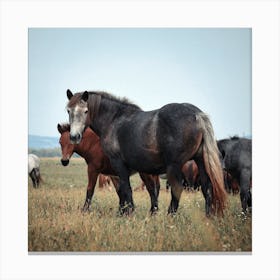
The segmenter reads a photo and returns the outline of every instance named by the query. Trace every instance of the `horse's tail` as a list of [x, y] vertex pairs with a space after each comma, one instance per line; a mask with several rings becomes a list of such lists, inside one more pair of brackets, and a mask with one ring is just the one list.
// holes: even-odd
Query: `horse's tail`
[[197, 119], [203, 131], [203, 142], [202, 146], [203, 150], [203, 157], [205, 169], [209, 177], [212, 184], [212, 190], [213, 188], [212, 197], [212, 206], [214, 213], [223, 214], [223, 210], [225, 209], [226, 203], [226, 193], [224, 185], [224, 180], [222, 168], [219, 156], [219, 152], [215, 138], [213, 128], [211, 123], [208, 117], [205, 113], [201, 112], [197, 115]]

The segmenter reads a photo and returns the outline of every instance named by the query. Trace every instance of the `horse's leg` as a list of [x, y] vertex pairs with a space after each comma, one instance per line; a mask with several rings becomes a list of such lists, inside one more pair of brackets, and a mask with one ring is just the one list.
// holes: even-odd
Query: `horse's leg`
[[39, 168], [36, 168], [35, 171], [36, 185], [37, 189], [39, 187], [40, 181], [40, 172]]
[[96, 183], [98, 175], [98, 174], [93, 166], [89, 164], [88, 167], [88, 183], [86, 197], [84, 205], [82, 209], [83, 213], [84, 212], [88, 211], [91, 205], [92, 198], [93, 196]]
[[144, 183], [145, 184], [150, 196], [151, 202], [151, 207], [150, 211], [152, 215], [153, 214], [158, 211], [158, 201], [159, 189], [160, 187], [157, 181], [154, 177], [154, 176], [142, 173], [139, 174]]
[[179, 205], [179, 201], [181, 196], [182, 190], [183, 192], [183, 187], [182, 183], [184, 175], [182, 174], [181, 169], [178, 165], [167, 166], [167, 176], [169, 183], [170, 181], [171, 189], [171, 200], [170, 205], [168, 209], [168, 214], [175, 214], [177, 211]]
[[242, 209], [245, 214], [247, 210], [247, 206], [251, 206], [252, 202], [251, 201], [250, 182], [250, 172], [248, 169], [244, 169], [241, 171], [240, 180], [240, 196], [242, 208]]
[[118, 192], [120, 200], [120, 214], [127, 214], [127, 215], [131, 214], [134, 210], [134, 205], [132, 195], [132, 190], [130, 185], [129, 176], [130, 175], [129, 171], [120, 158], [110, 158], [111, 165], [118, 175], [120, 179], [119, 192]]
[[205, 199], [205, 208], [206, 216], [209, 217], [211, 213], [212, 195], [212, 185], [209, 177], [206, 172], [204, 165], [203, 158], [201, 157], [195, 159], [196, 163], [198, 167], [200, 178], [201, 188], [203, 195]]
[[30, 175], [33, 185], [34, 188], [36, 188], [36, 183], [35, 170], [33, 169], [30, 173]]

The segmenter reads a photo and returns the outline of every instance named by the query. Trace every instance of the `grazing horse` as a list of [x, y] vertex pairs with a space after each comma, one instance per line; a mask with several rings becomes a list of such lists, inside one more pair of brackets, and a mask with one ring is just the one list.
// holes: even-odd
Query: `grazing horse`
[[[93, 196], [97, 178], [100, 173], [108, 175], [112, 175], [110, 177], [116, 189], [118, 195], [120, 196], [119, 187], [119, 178], [115, 177], [116, 173], [112, 167], [110, 163], [109, 159], [104, 153], [101, 146], [99, 137], [89, 128], [86, 129], [83, 135], [82, 141], [78, 144], [72, 144], [70, 141], [70, 124], [58, 124], [57, 128], [61, 136], [59, 141], [61, 146], [62, 153], [62, 157], [61, 162], [64, 166], [67, 166], [72, 155], [75, 152], [85, 159], [88, 166], [88, 184], [87, 188], [86, 199], [82, 210], [87, 211], [91, 205], [91, 201]], [[153, 180], [153, 176], [148, 174], [140, 173], [139, 175], [144, 182], [150, 195], [151, 201], [151, 210], [150, 210], [152, 214], [158, 210], [158, 196], [160, 187], [159, 182], [157, 185], [157, 181]]]
[[105, 153], [109, 158], [114, 169], [120, 178], [120, 210], [129, 214], [134, 208], [131, 188], [129, 180], [129, 174], [133, 170], [150, 174], [158, 174], [167, 173], [167, 178], [171, 185], [171, 202], [167, 213], [176, 213], [183, 188], [181, 183], [184, 177], [182, 170], [183, 164], [189, 160], [194, 159], [198, 167], [204, 196], [206, 201], [205, 205], [206, 215], [209, 216], [211, 212], [216, 213], [222, 213], [225, 206], [226, 196], [222, 171], [212, 125], [206, 114], [192, 104], [179, 104], [175, 103], [166, 105], [159, 109], [146, 112], [141, 110], [137, 105], [133, 104], [126, 99], [121, 99], [104, 92], [81, 92], [74, 95], [67, 89], [67, 96], [69, 100], [67, 107], [70, 125], [70, 138], [73, 143], [80, 143], [85, 127], [90, 126], [100, 138], [102, 147]]
[[40, 161], [39, 157], [33, 154], [29, 154], [28, 157], [28, 173], [30, 177], [32, 180], [33, 186], [34, 188], [38, 188], [40, 184], [41, 181], [42, 183], [42, 179], [40, 173]]
[[236, 180], [240, 187], [240, 196], [242, 208], [243, 212], [246, 213], [247, 207], [252, 207], [252, 201], [250, 188], [252, 177], [252, 142], [250, 139], [235, 137], [228, 139], [224, 139], [217, 141], [217, 144], [223, 159], [223, 165], [226, 171]]

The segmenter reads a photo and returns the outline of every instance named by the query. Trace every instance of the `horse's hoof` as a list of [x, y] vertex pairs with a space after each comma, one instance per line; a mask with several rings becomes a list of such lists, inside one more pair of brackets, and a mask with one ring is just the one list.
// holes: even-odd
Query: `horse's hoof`
[[158, 207], [155, 207], [151, 208], [150, 212], [151, 216], [156, 215], [158, 213], [159, 209]]
[[126, 215], [126, 216], [130, 216], [133, 212], [134, 210], [134, 206], [130, 205], [132, 204], [127, 204], [127, 205], [120, 207], [120, 210], [119, 211], [121, 216]]
[[168, 215], [172, 217], [174, 217], [176, 214], [177, 210], [173, 209], [174, 208], [169, 207], [168, 211]]
[[92, 212], [92, 210], [90, 206], [84, 206], [81, 210], [82, 213], [88, 213]]

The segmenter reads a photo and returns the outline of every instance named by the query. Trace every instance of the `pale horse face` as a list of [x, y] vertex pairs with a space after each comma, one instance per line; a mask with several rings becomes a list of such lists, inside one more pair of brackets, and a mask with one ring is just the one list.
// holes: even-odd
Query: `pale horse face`
[[86, 119], [87, 119], [88, 109], [87, 102], [86, 102], [82, 100], [80, 102], [73, 107], [67, 107], [67, 111], [69, 115], [70, 131], [70, 139], [72, 144], [79, 144], [82, 138], [83, 133], [85, 129]]

